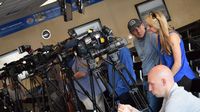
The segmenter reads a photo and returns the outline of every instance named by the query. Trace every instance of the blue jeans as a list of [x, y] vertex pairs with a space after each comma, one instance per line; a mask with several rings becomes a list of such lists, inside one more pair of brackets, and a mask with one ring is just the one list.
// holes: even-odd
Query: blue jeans
[[148, 90], [148, 85], [147, 81], [143, 81], [143, 88], [145, 92], [147, 99], [149, 105], [151, 109], [150, 108], [149, 112], [159, 112], [159, 110], [160, 110], [162, 105], [162, 101], [163, 99], [162, 98], [158, 98], [154, 95]]

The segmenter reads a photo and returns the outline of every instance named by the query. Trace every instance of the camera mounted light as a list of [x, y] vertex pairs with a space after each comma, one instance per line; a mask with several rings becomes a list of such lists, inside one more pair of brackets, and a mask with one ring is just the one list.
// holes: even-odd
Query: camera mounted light
[[105, 38], [102, 37], [99, 39], [101, 44], [105, 43], [106, 42]]

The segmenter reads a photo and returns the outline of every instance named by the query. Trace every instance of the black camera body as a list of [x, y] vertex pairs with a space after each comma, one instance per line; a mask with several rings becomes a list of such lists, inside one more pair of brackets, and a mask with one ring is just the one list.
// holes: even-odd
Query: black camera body
[[79, 41], [75, 49], [76, 49], [77, 53], [80, 57], [87, 58], [96, 58], [90, 53], [95, 52], [98, 50], [103, 49], [108, 45], [108, 38], [103, 35], [103, 32], [97, 31], [95, 32], [90, 32], [80, 40]]
[[118, 37], [114, 37], [111, 31], [108, 27], [103, 27], [101, 31], [96, 31], [88, 32], [88, 34], [80, 39], [76, 47], [77, 54], [81, 57], [86, 59], [91, 58], [95, 58], [101, 56], [105, 54], [109, 54], [114, 52], [127, 45], [127, 43], [126, 39]]
[[98, 19], [96, 20], [88, 23], [71, 29], [68, 31], [71, 38], [65, 40], [55, 45], [47, 45], [37, 49], [33, 51], [29, 45], [24, 45], [19, 47], [18, 49], [20, 53], [27, 52], [29, 52], [29, 54], [22, 58], [17, 61], [12, 62], [6, 65], [4, 68], [0, 69], [1, 70], [5, 71], [7, 74], [11, 74], [4, 77], [6, 77], [18, 75], [24, 71], [28, 71], [29, 74], [39, 71], [44, 67], [47, 66], [52, 63], [62, 63], [74, 57], [74, 52], [76, 52], [78, 56], [85, 59], [85, 60], [94, 59], [101, 56], [105, 54], [110, 54], [117, 51], [121, 48], [127, 45], [127, 41], [123, 38], [118, 37], [114, 37], [112, 33], [112, 30], [105, 26], [101, 27], [100, 20]]

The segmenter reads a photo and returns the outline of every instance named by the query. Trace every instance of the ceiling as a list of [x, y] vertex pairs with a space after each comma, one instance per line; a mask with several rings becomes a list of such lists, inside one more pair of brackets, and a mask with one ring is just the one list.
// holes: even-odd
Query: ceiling
[[0, 25], [3, 25], [4, 24], [20, 18], [27, 16], [40, 11], [56, 5], [59, 3], [55, 2], [54, 2], [50, 4], [46, 5], [42, 7], [40, 7], [41, 5], [47, 1], [56, 1], [54, 0], [0, 0]]

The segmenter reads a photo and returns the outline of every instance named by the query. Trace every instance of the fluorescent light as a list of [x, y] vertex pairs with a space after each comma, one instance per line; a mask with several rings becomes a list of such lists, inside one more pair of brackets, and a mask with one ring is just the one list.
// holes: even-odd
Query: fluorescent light
[[42, 7], [52, 3], [56, 2], [58, 0], [48, 0], [39, 7]]
[[0, 2], [0, 6], [4, 5], [3, 4], [3, 2]]

